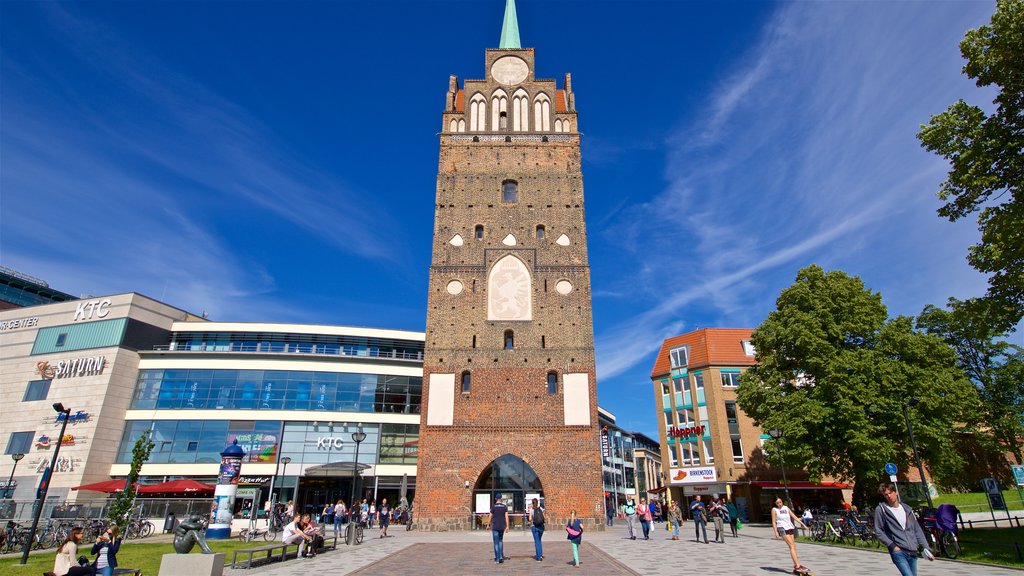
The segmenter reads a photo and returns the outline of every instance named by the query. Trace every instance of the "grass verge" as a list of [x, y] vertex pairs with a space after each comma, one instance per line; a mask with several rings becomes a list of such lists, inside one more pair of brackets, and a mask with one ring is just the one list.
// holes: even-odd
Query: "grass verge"
[[[162, 555], [175, 552], [171, 542], [157, 543], [125, 542], [116, 556], [120, 568], [140, 568], [144, 576], [154, 576], [158, 574]], [[30, 556], [25, 566], [19, 566], [21, 556], [0, 559], [0, 574], [15, 576], [39, 576], [43, 573], [52, 570], [56, 549], [45, 551], [34, 551]], [[230, 540], [212, 540], [207, 543], [214, 552], [227, 554], [226, 562], [230, 562], [232, 550], [254, 547], [266, 544], [261, 541], [246, 544], [236, 539]], [[79, 556], [88, 554], [91, 547], [83, 544], [79, 548]], [[191, 553], [200, 553], [197, 545]]]
[[[961, 552], [957, 559], [988, 564], [1022, 567], [1024, 562], [1020, 560], [1014, 547], [1015, 543], [1024, 554], [1024, 527], [1015, 528], [979, 528], [962, 530], [959, 534], [959, 539], [961, 546]], [[846, 542], [818, 542], [808, 537], [802, 536], [799, 541], [846, 547], [870, 549], [884, 551], [880, 544], [877, 540], [866, 541], [858, 540], [853, 544]]]

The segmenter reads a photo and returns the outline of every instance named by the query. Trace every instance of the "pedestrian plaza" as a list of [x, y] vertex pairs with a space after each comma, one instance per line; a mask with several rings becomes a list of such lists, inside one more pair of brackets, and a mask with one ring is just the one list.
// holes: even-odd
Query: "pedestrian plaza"
[[[774, 540], [768, 526], [745, 526], [737, 539], [727, 536], [724, 544], [696, 542], [693, 538], [691, 522], [684, 525], [680, 541], [670, 541], [665, 524], [654, 524], [650, 540], [628, 540], [625, 524], [621, 524], [602, 532], [585, 532], [580, 553], [581, 565], [578, 569], [568, 564], [572, 558], [570, 546], [560, 525], [549, 528], [544, 537], [545, 560], [539, 563], [533, 559], [533, 542], [530, 532], [515, 530], [505, 535], [505, 554], [511, 558], [501, 565], [495, 565], [490, 532], [484, 531], [462, 532], [427, 532], [395, 530], [387, 539], [376, 538], [376, 531], [367, 531], [367, 541], [356, 547], [340, 546], [338, 550], [309, 559], [297, 559], [247, 570], [225, 570], [227, 576], [296, 576], [321, 573], [335, 575], [464, 575], [487, 574], [530, 575], [568, 574], [625, 575], [700, 574], [704, 576], [769, 576], [789, 573], [792, 565], [786, 545], [780, 540]], [[898, 575], [885, 551], [851, 549], [800, 542], [798, 548], [801, 562], [817, 576]], [[919, 576], [1020, 576], [1024, 570], [943, 560], [931, 562], [920, 559]]]

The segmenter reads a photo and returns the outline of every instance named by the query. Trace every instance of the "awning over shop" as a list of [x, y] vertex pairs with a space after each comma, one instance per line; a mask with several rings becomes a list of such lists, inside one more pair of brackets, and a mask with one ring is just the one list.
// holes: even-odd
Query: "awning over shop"
[[108, 493], [114, 493], [121, 492], [125, 489], [126, 480], [122, 479], [113, 479], [110, 480], [74, 487], [70, 490], [77, 490], [92, 491]]
[[647, 490], [648, 493], [656, 494], [665, 492], [667, 489], [666, 485], [661, 487]]
[[362, 463], [355, 464], [352, 462], [339, 461], [306, 467], [304, 477], [329, 476], [352, 477], [354, 467], [358, 469], [359, 473], [371, 467], [370, 465]]
[[759, 487], [763, 489], [777, 489], [781, 490], [787, 487], [791, 490], [808, 490], [831, 489], [839, 490], [852, 488], [851, 485], [839, 482], [821, 482], [797, 481], [787, 482], [785, 486], [782, 482], [760, 481], [752, 481], [750, 485]]
[[149, 485], [143, 485], [138, 488], [138, 493], [143, 494], [173, 494], [177, 493], [188, 494], [213, 494], [215, 490], [215, 485], [206, 484], [190, 479], [180, 479], [162, 483]]

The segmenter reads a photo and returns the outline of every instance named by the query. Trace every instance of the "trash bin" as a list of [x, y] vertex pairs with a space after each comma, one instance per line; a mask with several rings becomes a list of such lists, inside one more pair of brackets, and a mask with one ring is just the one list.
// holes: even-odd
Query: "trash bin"
[[178, 521], [175, 516], [175, 513], [171, 511], [168, 511], [165, 517], [163, 529], [164, 533], [173, 532], [177, 525]]

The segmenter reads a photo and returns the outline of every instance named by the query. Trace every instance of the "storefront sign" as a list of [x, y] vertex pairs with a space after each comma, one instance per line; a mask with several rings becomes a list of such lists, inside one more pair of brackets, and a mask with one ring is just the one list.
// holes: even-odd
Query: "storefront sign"
[[[55, 468], [56, 472], [73, 472], [81, 462], [81, 458], [75, 458], [68, 456], [61, 456], [56, 459]], [[41, 458], [36, 465], [35, 472], [40, 473], [44, 472], [48, 467], [50, 462], [48, 458]]]
[[671, 468], [670, 481], [672, 485], [693, 484], [714, 482], [718, 479], [715, 467], [704, 467], [700, 468]]
[[91, 320], [95, 318], [105, 318], [109, 313], [109, 308], [113, 302], [109, 299], [78, 302], [74, 315], [73, 321], [86, 320]]
[[329, 448], [341, 449], [344, 444], [344, 439], [341, 437], [318, 437], [316, 441], [317, 449], [331, 449]]
[[8, 490], [17, 488], [18, 480], [8, 480], [0, 480], [0, 490]]
[[684, 427], [673, 427], [668, 429], [668, 435], [677, 438], [685, 438], [704, 435], [706, 427], [703, 425], [698, 426]]
[[32, 317], [28, 318], [23, 318], [0, 322], [0, 332], [5, 331], [33, 327], [38, 325], [39, 317]]
[[[88, 422], [91, 417], [91, 413], [80, 410], [69, 416], [68, 423], [73, 425], [76, 424]], [[56, 424], [62, 423], [65, 417], [65, 413], [60, 413], [54, 418], [53, 423]]]
[[726, 484], [693, 484], [684, 486], [683, 491], [684, 495], [706, 495], [717, 494], [721, 496], [726, 494]]
[[270, 476], [254, 477], [249, 477], [243, 476], [239, 478], [238, 483], [240, 485], [261, 485], [266, 484], [270, 482], [271, 478]]
[[62, 378], [80, 376], [89, 376], [102, 374], [106, 361], [105, 356], [92, 356], [59, 361], [54, 365], [49, 362], [37, 362], [36, 371], [40, 376], [46, 379]]
[[[46, 449], [56, 444], [56, 440], [44, 434], [44, 435], [39, 436], [35, 444], [36, 447], [42, 449]], [[77, 444], [75, 443], [82, 443], [82, 437], [75, 438], [77, 436], [70, 434], [65, 434], [60, 443], [61, 446], [72, 446]]]

